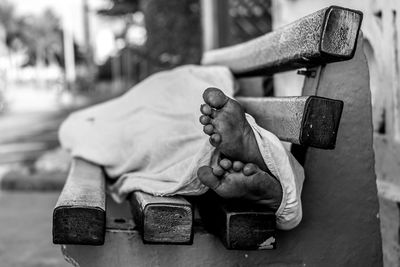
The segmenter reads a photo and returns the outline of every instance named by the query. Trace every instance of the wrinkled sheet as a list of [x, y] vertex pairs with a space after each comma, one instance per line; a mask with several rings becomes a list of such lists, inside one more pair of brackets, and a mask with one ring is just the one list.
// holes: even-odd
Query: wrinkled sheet
[[[185, 66], [169, 71], [161, 72], [151, 76], [120, 97], [71, 114], [60, 127], [59, 134], [61, 145], [75, 157], [80, 157], [105, 167], [106, 172], [115, 181], [108, 189], [117, 201], [122, 201], [130, 192], [138, 190], [161, 196], [178, 194], [183, 195], [201, 195], [209, 189], [197, 179], [197, 169], [204, 165], [215, 165], [218, 157], [218, 151], [208, 143], [208, 136], [203, 133], [202, 126], [199, 122], [200, 106], [203, 102], [202, 95], [206, 87], [216, 87], [232, 98], [234, 92], [235, 82], [229, 70], [224, 67]], [[302, 215], [300, 195], [304, 178], [303, 169], [285, 148], [276, 136], [257, 125], [252, 117], [246, 113], [246, 117], [255, 133], [259, 148], [266, 164], [271, 171], [281, 181], [283, 192], [283, 200], [277, 212], [277, 226], [281, 229], [291, 229], [300, 222]]]

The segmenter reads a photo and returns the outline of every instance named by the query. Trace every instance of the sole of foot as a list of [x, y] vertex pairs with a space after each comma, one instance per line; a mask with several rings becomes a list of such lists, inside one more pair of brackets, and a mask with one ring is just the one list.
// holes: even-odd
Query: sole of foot
[[219, 195], [224, 198], [241, 198], [255, 201], [262, 200], [270, 208], [274, 210], [278, 209], [282, 200], [282, 189], [280, 183], [277, 179], [261, 169], [256, 165], [252, 163], [244, 163], [240, 161], [232, 161], [226, 158], [219, 161], [218, 165], [212, 168], [208, 166], [204, 166], [200, 167], [197, 174], [201, 182], [212, 189]]

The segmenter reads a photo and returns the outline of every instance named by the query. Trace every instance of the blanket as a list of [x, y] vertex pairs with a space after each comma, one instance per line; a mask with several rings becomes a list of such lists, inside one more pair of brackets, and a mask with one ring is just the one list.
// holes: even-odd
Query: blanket
[[[217, 87], [230, 97], [234, 94], [235, 82], [229, 70], [224, 67], [183, 66], [173, 70], [161, 72], [151, 76], [135, 86], [122, 96], [104, 103], [93, 106], [71, 114], [61, 126], [59, 132], [60, 144], [75, 157], [80, 157], [103, 166], [113, 182], [109, 187], [109, 191], [117, 201], [122, 201], [132, 191], [140, 190], [154, 195], [165, 196], [178, 194], [183, 195], [201, 195], [209, 189], [197, 179], [197, 169], [204, 165], [214, 166], [218, 157], [218, 151], [210, 145], [208, 136], [203, 133], [202, 126], [199, 122], [200, 106], [203, 102], [202, 95], [206, 87]], [[304, 177], [302, 168], [274, 135], [257, 125], [252, 117], [246, 113], [246, 117], [254, 131], [260, 150], [266, 164], [271, 171], [281, 181], [283, 192], [283, 200], [276, 213], [278, 227], [282, 229], [291, 229], [300, 222], [302, 215], [300, 196]]]

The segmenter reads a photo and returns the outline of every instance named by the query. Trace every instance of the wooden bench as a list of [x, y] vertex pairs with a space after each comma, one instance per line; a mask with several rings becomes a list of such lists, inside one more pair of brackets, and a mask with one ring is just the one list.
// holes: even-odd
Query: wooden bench
[[[368, 68], [362, 49], [362, 37], [359, 33], [362, 17], [360, 12], [339, 7], [331, 6], [305, 17], [285, 27], [246, 43], [205, 53], [202, 65], [227, 65], [237, 78], [272, 74], [293, 69], [307, 68], [302, 96], [263, 98], [237, 97], [248, 113], [255, 117], [258, 124], [277, 135], [280, 139], [297, 145], [293, 152], [304, 165], [306, 176], [302, 197], [304, 217], [301, 225], [288, 233], [275, 230], [275, 214], [261, 205], [222, 200], [211, 193], [197, 198], [169, 197], [156, 197], [140, 192], [132, 193], [127, 203], [117, 208], [115, 203], [106, 200], [105, 177], [101, 167], [80, 159], [74, 159], [72, 168], [53, 214], [53, 243], [62, 245], [63, 252], [67, 260], [80, 266], [131, 266], [168, 265], [181, 266], [264, 265], [268, 263], [276, 265], [320, 265], [327, 262], [335, 266], [341, 266], [345, 263], [350, 266], [381, 265], [381, 257], [378, 209], [373, 161], [370, 95], [368, 83]], [[232, 249], [267, 249], [278, 248], [267, 252], [247, 251], [234, 252], [224, 249], [206, 229], [219, 235], [226, 247]], [[203, 218], [202, 223], [192, 203], [196, 203]], [[142, 243], [162, 243], [149, 246]], [[176, 244], [193, 244], [190, 246], [180, 246]]]

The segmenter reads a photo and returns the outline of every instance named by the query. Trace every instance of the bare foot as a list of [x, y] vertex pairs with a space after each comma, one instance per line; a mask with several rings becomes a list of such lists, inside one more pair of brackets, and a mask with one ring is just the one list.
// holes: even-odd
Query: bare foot
[[262, 200], [272, 209], [276, 211], [280, 206], [282, 199], [282, 189], [279, 181], [275, 178], [266, 172], [261, 170], [257, 165], [251, 163], [245, 164], [240, 161], [235, 161], [233, 162], [228, 159], [222, 159], [216, 167], [212, 168], [208, 166], [202, 166], [197, 173], [200, 180], [206, 185], [215, 191], [219, 195], [224, 198], [242, 198], [250, 200]]
[[206, 134], [210, 136], [210, 143], [221, 151], [226, 156], [231, 159], [237, 160], [248, 163], [253, 163], [260, 167], [261, 169], [270, 173], [264, 161], [260, 152], [253, 132], [245, 117], [244, 111], [241, 105], [234, 100], [228, 97], [220, 90], [216, 88], [207, 88], [203, 94], [203, 98], [205, 102], [200, 108], [202, 115], [200, 117], [200, 123], [204, 125], [203, 130]]

